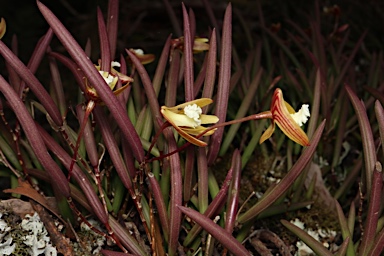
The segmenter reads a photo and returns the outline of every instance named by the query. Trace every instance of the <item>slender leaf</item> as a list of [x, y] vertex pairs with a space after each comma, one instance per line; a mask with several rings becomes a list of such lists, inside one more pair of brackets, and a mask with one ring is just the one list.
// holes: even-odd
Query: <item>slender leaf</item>
[[281, 220], [281, 223], [288, 229], [298, 237], [307, 245], [318, 255], [324, 256], [328, 256], [332, 255], [323, 245], [322, 243], [316, 240], [306, 232], [300, 228], [293, 224], [285, 220]]
[[[223, 33], [221, 51], [220, 59], [221, 61], [218, 84], [216, 105], [215, 114], [219, 119], [219, 123], [224, 122], [226, 117], [228, 103], [231, 72], [231, 62], [232, 40], [232, 6], [230, 2], [226, 9], [224, 18], [223, 29]], [[212, 164], [215, 160], [220, 149], [224, 128], [218, 128], [211, 138], [212, 143], [210, 144], [208, 156], [208, 165]]]
[[16, 115], [17, 118], [21, 125], [26, 136], [38, 159], [45, 169], [50, 177], [52, 182], [54, 182], [58, 185], [57, 188], [60, 193], [67, 198], [70, 196], [70, 191], [68, 183], [63, 173], [60, 168], [57, 164], [48, 153], [47, 149], [35, 124], [34, 121], [30, 115], [23, 102], [18, 96], [16, 92], [13, 89], [6, 81], [1, 75], [0, 77], [0, 91], [2, 92], [8, 103]]
[[369, 252], [373, 245], [376, 233], [376, 232], [382, 199], [382, 192], [383, 182], [382, 167], [380, 162], [376, 162], [375, 169], [373, 175], [373, 181], [370, 198], [366, 220], [364, 229], [364, 233], [362, 237], [362, 241], [359, 250], [359, 255], [368, 255]]
[[187, 207], [179, 206], [179, 209], [185, 214], [192, 219], [198, 224], [200, 225], [216, 239], [225, 247], [235, 255], [242, 256], [251, 255], [245, 247], [225, 230], [204, 215]]
[[351, 241], [348, 243], [347, 254], [348, 256], [352, 256], [356, 255], [353, 243], [351, 239], [352, 238], [351, 233], [349, 229], [348, 224], [340, 205], [337, 201], [336, 199], [335, 202], [339, 221], [341, 228], [342, 236], [344, 240], [344, 241], [348, 239]]
[[113, 93], [82, 48], [78, 44], [70, 33], [53, 13], [43, 4], [39, 0], [37, 3], [39, 9], [48, 23], [51, 27], [56, 35], [73, 59], [82, 70], [88, 81], [96, 90], [99, 96], [108, 108], [115, 119], [124, 136], [131, 147], [134, 157], [140, 162], [144, 162], [144, 151], [141, 145], [140, 139], [127, 115], [126, 114], [124, 109], [121, 104], [116, 104], [116, 97]]
[[260, 201], [250, 209], [239, 217], [238, 222], [243, 223], [251, 220], [272, 204], [282, 195], [286, 192], [296, 179], [302, 172], [310, 161], [320, 140], [325, 124], [325, 119], [319, 126], [315, 132], [309, 146], [305, 148], [302, 154], [295, 164], [292, 167], [286, 176], [282, 180], [260, 199]]
[[368, 194], [370, 194], [372, 179], [373, 172], [375, 168], [376, 158], [376, 153], [374, 141], [372, 131], [368, 117], [366, 111], [364, 104], [360, 101], [356, 95], [348, 85], [346, 85], [345, 88], [351, 101], [356, 113], [360, 129], [362, 140], [362, 144], [364, 154], [365, 172], [365, 184], [363, 184]]

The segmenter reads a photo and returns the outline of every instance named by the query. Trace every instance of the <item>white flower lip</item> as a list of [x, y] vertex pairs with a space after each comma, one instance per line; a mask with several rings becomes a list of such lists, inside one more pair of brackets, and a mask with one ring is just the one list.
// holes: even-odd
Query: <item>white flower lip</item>
[[196, 104], [191, 104], [193, 105], [189, 105], [184, 108], [184, 114], [188, 117], [194, 120], [195, 121], [195, 125], [192, 127], [195, 128], [201, 125], [201, 121], [200, 117], [202, 113], [202, 109]]
[[303, 104], [300, 110], [297, 112], [293, 114], [291, 114], [292, 117], [299, 126], [301, 126], [307, 122], [309, 117], [310, 117], [309, 105], [307, 104]]
[[121, 67], [121, 64], [119, 62], [115, 61], [111, 61], [111, 67]]
[[99, 72], [109, 86], [110, 85], [114, 82], [114, 77], [106, 72], [104, 71], [99, 71]]
[[141, 49], [132, 49], [136, 54], [140, 55], [144, 55], [144, 51]]

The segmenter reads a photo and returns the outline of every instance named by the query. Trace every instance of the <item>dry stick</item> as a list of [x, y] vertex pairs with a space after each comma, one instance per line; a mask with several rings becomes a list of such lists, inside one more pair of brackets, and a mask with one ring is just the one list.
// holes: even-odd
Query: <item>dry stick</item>
[[11, 171], [18, 179], [22, 177], [21, 176], [18, 170], [13, 167], [9, 162], [4, 154], [2, 150], [0, 150], [0, 163], [4, 165], [7, 168], [11, 170]]
[[[214, 125], [208, 128], [198, 135], [197, 134], [196, 138], [200, 138], [201, 137], [208, 132], [217, 128], [223, 127], [229, 125], [240, 123], [247, 121], [265, 119], [272, 119], [272, 114], [270, 111], [267, 111], [252, 115], [242, 118]], [[178, 148], [178, 149], [166, 154], [150, 159], [149, 159], [145, 162], [148, 163], [165, 158], [176, 153], [181, 151], [187, 147], [191, 144], [190, 142], [186, 142], [185, 144]], [[168, 124], [169, 127], [169, 122], [165, 122], [162, 127], [167, 127], [164, 125]], [[157, 138], [158, 136], [154, 137]], [[162, 131], [162, 129], [159, 130]]]
[[29, 175], [28, 175], [24, 160], [21, 154], [20, 143], [20, 125], [18, 121], [16, 121], [16, 125], [14, 130], [13, 132], [11, 131], [15, 147], [16, 147], [16, 152], [19, 163], [21, 165], [23, 172], [25, 176], [24, 177], [31, 185], [36, 191], [41, 192], [38, 186], [34, 183]]
[[[48, 114], [47, 118], [48, 122], [53, 130], [58, 131], [60, 132], [63, 138], [67, 144], [75, 153], [77, 150], [74, 145], [69, 136], [66, 129], [66, 124], [65, 122], [66, 114], [63, 118], [63, 125], [61, 126], [57, 126], [50, 117]], [[77, 156], [79, 161], [80, 161], [85, 168], [87, 167], [87, 164], [83, 158], [81, 156]], [[89, 173], [91, 177], [93, 177], [92, 172], [87, 168], [87, 172]], [[68, 181], [71, 176], [71, 172], [69, 172], [68, 175], [67, 180], [68, 178]], [[73, 165], [71, 169], [72, 170], [73, 169]]]
[[[151, 238], [150, 236], [151, 246], [152, 252], [156, 253], [156, 247], [155, 230], [155, 226], [154, 221], [155, 223], [153, 208], [153, 199], [151, 193], [148, 193], [149, 199], [150, 217], [150, 222], [151, 220], [150, 226]], [[161, 242], [160, 240], [159, 243]]]

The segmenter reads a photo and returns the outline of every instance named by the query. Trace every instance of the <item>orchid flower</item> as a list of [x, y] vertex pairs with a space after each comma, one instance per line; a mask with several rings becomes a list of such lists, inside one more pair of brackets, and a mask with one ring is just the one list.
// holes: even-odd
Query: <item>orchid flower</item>
[[275, 122], [283, 132], [288, 137], [295, 142], [303, 146], [310, 146], [309, 140], [306, 133], [299, 127], [306, 123], [310, 115], [309, 108], [308, 104], [303, 104], [302, 108], [297, 112], [286, 102], [284, 101], [283, 94], [281, 89], [277, 88], [274, 93], [271, 105], [272, 123], [267, 129], [261, 137], [259, 143], [261, 144], [266, 140], [271, 137], [275, 129]]
[[[194, 39], [193, 46], [193, 53], [198, 53], [209, 50], [209, 46], [208, 41], [210, 41], [206, 38], [195, 37]], [[172, 46], [173, 48], [177, 48], [182, 51], [183, 51], [184, 43], [184, 37], [178, 37], [180, 38], [172, 39]]]
[[[120, 63], [118, 62], [112, 61], [111, 64], [111, 71], [109, 72], [100, 70], [100, 63], [99, 65], [95, 65], [96, 68], [104, 79], [106, 83], [110, 88], [112, 90], [114, 89], [119, 79], [121, 80], [123, 86], [122, 87], [112, 92], [116, 95], [120, 94], [123, 90], [127, 88], [127, 87], [133, 80], [132, 78], [117, 71], [114, 67], [120, 67]], [[86, 88], [87, 94], [91, 100], [98, 104], [101, 104], [102, 102], [100, 98], [95, 89], [86, 82]]]
[[[209, 128], [202, 126], [204, 124], [213, 124], [219, 122], [219, 117], [212, 115], [208, 115], [202, 114], [202, 110], [201, 108], [212, 103], [212, 99], [206, 98], [201, 98], [172, 107], [168, 107], [164, 106], [161, 107], [161, 112], [163, 116], [177, 131], [181, 136], [189, 142], [195, 145], [200, 146], [206, 146], [206, 143], [194, 137], [202, 133]], [[212, 129], [204, 134], [204, 136], [208, 136], [213, 134], [216, 129]]]
[[155, 59], [155, 55], [153, 54], [145, 54], [143, 50], [141, 49], [136, 49], [130, 48], [129, 51], [133, 53], [140, 61], [143, 65], [148, 64], [154, 61]]

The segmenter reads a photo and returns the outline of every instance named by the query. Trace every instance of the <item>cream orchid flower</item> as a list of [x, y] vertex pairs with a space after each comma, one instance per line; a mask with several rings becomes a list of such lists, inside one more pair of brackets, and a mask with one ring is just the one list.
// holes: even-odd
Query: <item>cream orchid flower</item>
[[148, 64], [154, 61], [155, 59], [155, 55], [153, 54], [145, 54], [143, 50], [141, 49], [136, 49], [130, 48], [129, 51], [133, 53], [140, 61], [143, 65]]
[[[181, 136], [189, 142], [195, 145], [200, 146], [206, 146], [206, 143], [194, 137], [202, 133], [209, 128], [207, 128], [201, 125], [205, 124], [213, 124], [219, 122], [219, 117], [212, 115], [208, 115], [202, 114], [202, 110], [201, 108], [212, 103], [212, 99], [206, 98], [201, 98], [172, 107], [168, 107], [164, 106], [161, 107], [161, 112], [163, 116], [177, 131]], [[212, 129], [204, 134], [203, 136], [208, 136], [213, 134], [216, 129]]]
[[307, 121], [310, 114], [309, 109], [309, 105], [304, 104], [301, 109], [297, 112], [286, 102], [284, 101], [283, 96], [281, 89], [277, 88], [274, 93], [271, 105], [272, 123], [262, 135], [259, 141], [260, 144], [266, 140], [271, 137], [275, 129], [275, 122], [283, 132], [288, 137], [295, 142], [303, 146], [310, 146], [309, 140], [306, 134], [300, 127]]
[[[123, 90], [127, 88], [132, 81], [133, 83], [133, 78], [132, 78], [117, 71], [114, 67], [120, 67], [120, 63], [112, 60], [111, 64], [111, 68], [110, 72], [100, 70], [100, 63], [99, 65], [95, 65], [96, 68], [104, 79], [107, 84], [113, 92], [116, 95], [120, 94]], [[86, 80], [86, 92], [90, 99], [91, 100], [98, 104], [102, 104], [102, 102], [100, 98], [95, 89], [90, 85], [89, 85]], [[114, 90], [115, 87], [119, 78], [121, 81], [123, 86], [121, 88]]]
[[[195, 37], [194, 39], [193, 46], [193, 53], [198, 53], [209, 50], [209, 40], [206, 38]], [[182, 51], [183, 51], [184, 45], [184, 37], [178, 37], [180, 38], [172, 39], [172, 43], [171, 43], [173, 48], [177, 48]]]

